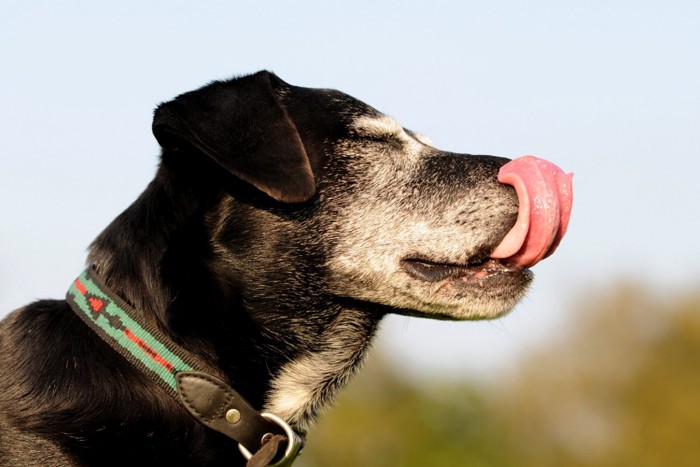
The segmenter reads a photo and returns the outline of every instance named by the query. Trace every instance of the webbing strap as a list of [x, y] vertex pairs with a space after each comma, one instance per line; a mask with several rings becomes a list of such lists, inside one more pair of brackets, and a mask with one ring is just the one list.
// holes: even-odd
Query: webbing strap
[[111, 293], [98, 277], [88, 269], [81, 274], [72, 284], [67, 293], [67, 300], [79, 317], [105, 341], [134, 365], [149, 375], [174, 398], [178, 399], [176, 373], [186, 371], [205, 371], [203, 367], [196, 362], [180, 347], [156, 328], [140, 320], [134, 309], [117, 296]]

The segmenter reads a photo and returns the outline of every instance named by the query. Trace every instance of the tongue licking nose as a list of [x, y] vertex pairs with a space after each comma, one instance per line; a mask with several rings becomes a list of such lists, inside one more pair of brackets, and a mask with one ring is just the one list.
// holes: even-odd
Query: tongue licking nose
[[565, 174], [560, 168], [548, 161], [531, 156], [525, 156], [510, 161], [501, 168], [498, 175], [498, 182], [511, 185], [515, 188], [519, 201], [519, 212], [515, 225], [506, 235], [502, 241], [489, 256], [495, 259], [502, 259], [506, 262], [524, 267], [531, 267], [555, 251], [567, 229], [573, 200], [572, 185], [573, 173]]

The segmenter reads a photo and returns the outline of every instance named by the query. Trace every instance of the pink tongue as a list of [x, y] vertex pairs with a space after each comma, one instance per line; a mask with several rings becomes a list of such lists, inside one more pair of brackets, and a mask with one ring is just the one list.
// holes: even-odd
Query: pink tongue
[[525, 156], [510, 161], [501, 168], [498, 175], [498, 182], [511, 185], [515, 188], [519, 201], [519, 211], [517, 220], [514, 226], [490, 255], [494, 259], [503, 259], [507, 262], [525, 267], [531, 267], [555, 251], [567, 229], [573, 200], [572, 185], [573, 174], [565, 174], [560, 168], [548, 161], [531, 156]]

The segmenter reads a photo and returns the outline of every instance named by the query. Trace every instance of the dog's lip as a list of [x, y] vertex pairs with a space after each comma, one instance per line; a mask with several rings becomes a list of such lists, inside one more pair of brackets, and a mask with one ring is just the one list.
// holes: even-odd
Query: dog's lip
[[487, 279], [505, 274], [522, 273], [526, 269], [519, 265], [492, 258], [487, 258], [471, 261], [467, 264], [445, 263], [435, 262], [419, 258], [406, 258], [400, 261], [402, 269], [410, 276], [416, 279], [426, 282], [439, 282], [447, 279], [460, 280], [463, 282], [482, 282]]

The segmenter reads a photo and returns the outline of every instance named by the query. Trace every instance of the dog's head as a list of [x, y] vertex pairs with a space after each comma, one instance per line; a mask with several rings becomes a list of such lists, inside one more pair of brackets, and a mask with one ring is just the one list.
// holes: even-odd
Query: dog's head
[[269, 72], [263, 72], [226, 82], [216, 82], [158, 107], [152, 129], [167, 153], [202, 154], [251, 187], [245, 196], [232, 194], [223, 198], [212, 226], [212, 243], [223, 257], [235, 284], [255, 284], [255, 297], [279, 296], [279, 289], [302, 288], [309, 293], [379, 305], [387, 310], [456, 319], [496, 318], [511, 309], [527, 289], [532, 277], [528, 269], [489, 257], [517, 220], [519, 203], [514, 187], [497, 182], [497, 173], [508, 159], [443, 152], [433, 147], [426, 139], [402, 127], [396, 120], [339, 91], [293, 87]]
[[[390, 312], [444, 319], [488, 319], [504, 315], [523, 296], [533, 277], [527, 268], [553, 250], [563, 234], [568, 213], [550, 208], [566, 197], [566, 183], [559, 183], [550, 163], [544, 165], [545, 176], [532, 168], [532, 162], [517, 163], [503, 158], [450, 153], [436, 149], [424, 137], [403, 128], [397, 121], [352, 97], [334, 90], [296, 87], [265, 71], [245, 77], [211, 84], [158, 107], [152, 129], [163, 149], [161, 169], [140, 211], [153, 212], [147, 199], [156, 197], [179, 212], [188, 205], [189, 212], [173, 214], [162, 258], [154, 254], [161, 270], [151, 280], [165, 283], [156, 311], [172, 331], [201, 349], [207, 346], [245, 394], [263, 393], [265, 408], [289, 421], [304, 423], [342, 386], [361, 360], [382, 316]], [[238, 380], [240, 374], [264, 374], [258, 379]], [[111, 243], [125, 242], [114, 233]], [[205, 309], [206, 313], [193, 314], [192, 308]]]

